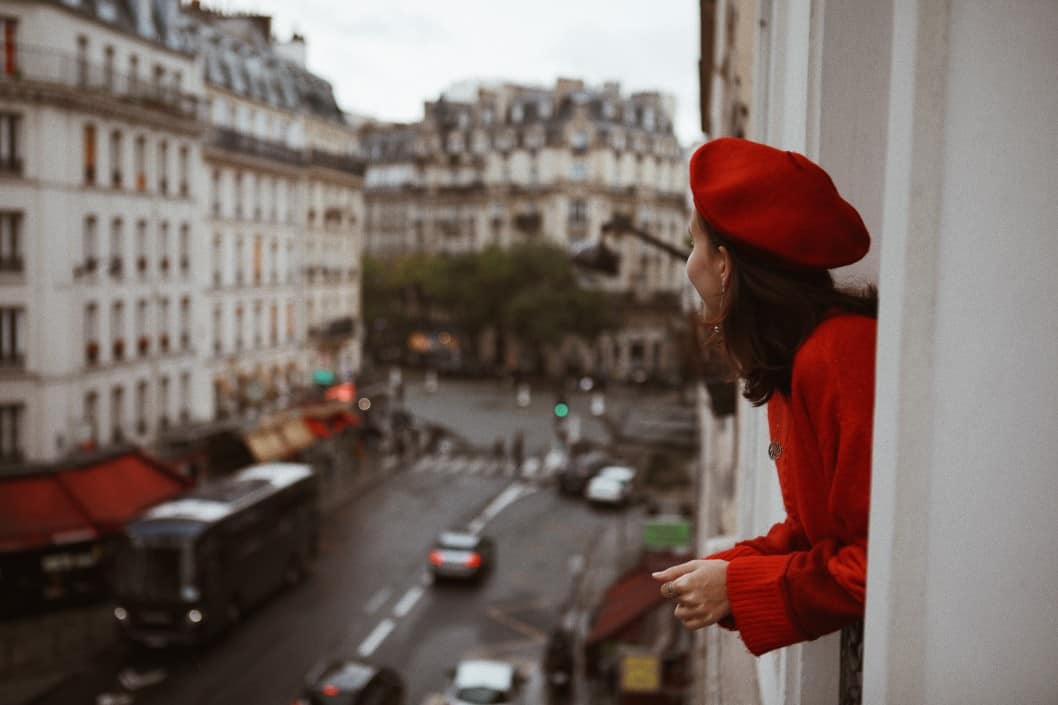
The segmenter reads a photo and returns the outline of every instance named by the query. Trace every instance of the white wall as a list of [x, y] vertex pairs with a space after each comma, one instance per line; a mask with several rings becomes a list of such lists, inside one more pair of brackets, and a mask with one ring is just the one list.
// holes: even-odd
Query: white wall
[[1058, 300], [1055, 182], [1058, 170], [1056, 66], [1058, 62], [1058, 4], [1045, 1], [1018, 3], [1014, 12], [1002, 4], [899, 0], [895, 5], [892, 97], [881, 279], [882, 290], [866, 643], [865, 702], [1056, 702], [1058, 695], [1054, 666], [1058, 645], [1058, 550], [1056, 546], [1058, 479], [1052, 463], [1058, 452], [1053, 416], [1058, 390], [1058, 329], [1052, 303]]

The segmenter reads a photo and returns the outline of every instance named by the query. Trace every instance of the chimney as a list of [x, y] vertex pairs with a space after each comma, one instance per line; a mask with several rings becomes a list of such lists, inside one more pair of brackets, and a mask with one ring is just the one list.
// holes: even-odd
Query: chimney
[[302, 67], [306, 67], [307, 53], [307, 47], [305, 39], [301, 34], [294, 33], [289, 41], [284, 43], [275, 43], [275, 51], [283, 58]]

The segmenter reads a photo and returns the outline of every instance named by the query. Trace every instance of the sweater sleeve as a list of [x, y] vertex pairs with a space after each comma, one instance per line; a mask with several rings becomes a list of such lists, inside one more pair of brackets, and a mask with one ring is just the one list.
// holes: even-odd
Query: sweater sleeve
[[[814, 355], [796, 368], [792, 398], [810, 422], [818, 446], [821, 470], [828, 490], [823, 508], [833, 519], [834, 535], [809, 546], [792, 546], [787, 554], [730, 550], [727, 585], [732, 617], [748, 649], [756, 655], [800, 641], [810, 640], [838, 629], [864, 614], [874, 375], [874, 325], [872, 320], [852, 334], [842, 336], [837, 345], [823, 347], [821, 358]], [[768, 536], [755, 541], [769, 545]]]

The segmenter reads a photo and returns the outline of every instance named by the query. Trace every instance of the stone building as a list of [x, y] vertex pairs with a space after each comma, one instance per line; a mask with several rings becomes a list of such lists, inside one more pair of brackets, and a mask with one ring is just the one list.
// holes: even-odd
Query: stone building
[[358, 328], [362, 161], [355, 156], [357, 141], [327, 82], [307, 71], [304, 65], [304, 40], [296, 36], [286, 45], [272, 39], [268, 16], [221, 15], [193, 5], [196, 46], [204, 65], [208, 124], [203, 150], [208, 198], [205, 202], [209, 271], [205, 299], [208, 310], [209, 349], [206, 361], [214, 416], [222, 417], [256, 407], [282, 404], [296, 388], [307, 383], [315, 369], [346, 377], [360, 368]]
[[[566, 247], [599, 236], [602, 224], [615, 217], [624, 218], [673, 245], [685, 242], [687, 207], [684, 157], [673, 130], [671, 99], [657, 93], [622, 94], [614, 82], [594, 89], [577, 80], [560, 79], [551, 88], [511, 85], [462, 87], [425, 104], [423, 121], [409, 125], [371, 124], [361, 129], [362, 148], [369, 164], [365, 184], [367, 250], [383, 258], [415, 252], [435, 253], [473, 251], [537, 238]], [[596, 280], [595, 286], [624, 294], [626, 327], [595, 342], [593, 350], [574, 345], [561, 352], [557, 364], [572, 360], [584, 368], [604, 369], [619, 379], [672, 373], [678, 357], [669, 314], [678, 311], [677, 297], [684, 280], [682, 263], [632, 238], [626, 237], [608, 243], [621, 254], [623, 265], [617, 278]]]
[[362, 161], [355, 158], [355, 133], [336, 104], [329, 83], [305, 70], [302, 38], [283, 45], [271, 37], [268, 17], [227, 17], [175, 0], [8, 0], [0, 8], [0, 466], [51, 461], [77, 448], [121, 441], [145, 443], [172, 426], [280, 404], [321, 369], [338, 376], [356, 371], [360, 358], [358, 331]]
[[195, 372], [199, 350], [194, 318], [200, 286], [194, 241], [200, 229], [197, 176], [201, 159], [202, 74], [175, 2], [163, 4], [153, 13], [149, 3], [4, 2], [0, 7], [2, 71], [0, 78], [0, 131], [3, 135], [0, 174], [0, 342], [0, 461], [47, 460], [80, 445], [145, 440], [161, 429], [205, 412]]

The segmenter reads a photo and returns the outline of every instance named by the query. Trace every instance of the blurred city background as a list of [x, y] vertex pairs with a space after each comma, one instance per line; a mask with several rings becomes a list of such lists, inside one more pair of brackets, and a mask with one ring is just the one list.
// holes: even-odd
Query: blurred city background
[[[1053, 225], [1058, 7], [1027, 0], [1016, 14], [998, 4], [887, 0], [867, 4], [733, 0], [522, 5], [396, 2], [367, 11], [335, 2], [182, 2], [178, 0], [0, 0], [0, 703], [452, 703], [664, 703], [1055, 702], [1049, 655], [1057, 648], [1058, 556], [1053, 549], [1056, 435], [1048, 431], [1058, 342]], [[873, 232], [870, 256], [837, 274], [844, 283], [879, 283], [881, 298], [869, 598], [865, 625], [753, 659], [732, 632], [684, 630], [649, 573], [755, 535], [783, 516], [763, 410], [748, 406], [696, 326], [697, 297], [686, 281], [689, 153], [706, 137], [744, 136], [806, 153], [826, 167]], [[1004, 355], [974, 348], [986, 320]], [[996, 571], [968, 574], [986, 550]]]

